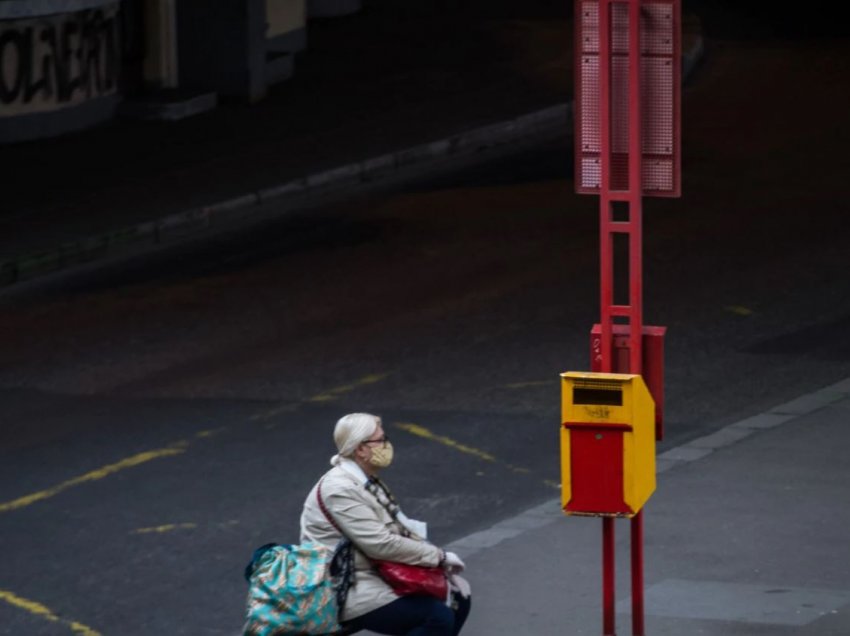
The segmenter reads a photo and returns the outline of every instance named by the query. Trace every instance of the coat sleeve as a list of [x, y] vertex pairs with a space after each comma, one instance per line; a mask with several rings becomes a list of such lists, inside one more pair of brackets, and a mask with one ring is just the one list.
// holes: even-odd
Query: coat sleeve
[[379, 516], [375, 509], [350, 490], [347, 489], [328, 494], [324, 499], [329, 511], [346, 536], [367, 556], [372, 559], [395, 561], [414, 565], [433, 566], [438, 565], [441, 557], [441, 550], [428, 542], [405, 537], [392, 531]]

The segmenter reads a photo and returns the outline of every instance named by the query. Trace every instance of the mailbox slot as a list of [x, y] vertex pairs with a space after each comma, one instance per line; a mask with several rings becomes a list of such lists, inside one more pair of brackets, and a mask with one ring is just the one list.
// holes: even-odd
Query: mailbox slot
[[577, 405], [594, 405], [617, 406], [622, 406], [623, 402], [622, 390], [616, 389], [581, 387], [576, 386], [573, 390], [573, 403]]

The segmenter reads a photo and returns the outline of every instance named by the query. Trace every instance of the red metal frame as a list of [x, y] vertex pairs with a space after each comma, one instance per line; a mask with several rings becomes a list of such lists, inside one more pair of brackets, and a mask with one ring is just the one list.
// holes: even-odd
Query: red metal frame
[[[663, 326], [652, 326], [644, 325], [642, 331], [642, 376], [655, 402], [656, 430], [656, 440], [662, 440], [664, 433], [664, 342], [667, 328]], [[614, 324], [612, 328], [613, 338], [610, 369], [615, 373], [631, 373], [630, 364], [630, 348], [629, 325]], [[602, 372], [601, 359], [601, 325], [595, 324], [591, 331], [590, 351], [591, 355], [591, 372]]]
[[[640, 24], [640, 1], [632, 0], [628, 3], [628, 57], [628, 101], [627, 108], [628, 130], [628, 182], [625, 190], [614, 188], [614, 118], [622, 118], [622, 112], [612, 112], [613, 39], [612, 26], [616, 4], [611, 0], [601, 0], [599, 4], [599, 44], [600, 128], [600, 265], [602, 370], [613, 371], [612, 345], [615, 319], [627, 318], [629, 327], [629, 368], [631, 373], [640, 374], [642, 370], [642, 218], [641, 89], [640, 66], [632, 61], [640, 59], [640, 29], [634, 26]], [[619, 233], [628, 236], [629, 258], [629, 305], [616, 305], [614, 301], [614, 236]], [[642, 546], [632, 543], [632, 569], [633, 631], [637, 636], [643, 634], [642, 577], [643, 560]], [[603, 565], [604, 626], [605, 634], [615, 634], [615, 591], [614, 564]], [[603, 520], [603, 558], [615, 559], [612, 548], [613, 520]], [[625, 220], [613, 218], [615, 201], [627, 205], [628, 214]], [[643, 525], [641, 513], [632, 518], [632, 527]]]
[[[680, 0], [640, 0], [641, 13], [640, 34], [642, 45], [640, 68], [642, 88], [642, 125], [641, 150], [644, 161], [641, 175], [643, 195], [657, 197], [681, 197], [681, 26]], [[575, 106], [575, 180], [577, 193], [599, 194], [601, 189], [602, 158], [601, 137], [604, 120], [596, 105], [603, 96], [599, 94], [603, 57], [601, 48], [602, 32], [599, 16], [602, 4], [617, 5], [614, 19], [608, 23], [614, 28], [614, 38], [608, 37], [609, 44], [606, 53], [614, 63], [613, 91], [608, 97], [615, 100], [626, 99], [626, 66], [630, 58], [627, 34], [629, 21], [627, 7], [631, 0], [575, 0], [576, 36], [574, 40], [574, 57], [576, 61]], [[627, 133], [627, 120], [614, 122], [613, 129], [618, 140], [613, 150], [617, 160], [612, 183], [617, 185], [626, 180], [628, 148], [625, 144]]]
[[[642, 375], [644, 371], [642, 285], [642, 196], [681, 196], [680, 91], [681, 81], [680, 0], [578, 0], [575, 4], [576, 116], [575, 155], [577, 192], [600, 194], [600, 310], [599, 339], [592, 338], [592, 367], [600, 372], [625, 371]], [[634, 636], [644, 635], [643, 546], [643, 516], [640, 510], [631, 521], [632, 627]], [[603, 517], [603, 635], [615, 636], [615, 538], [613, 518]], [[618, 234], [627, 236], [629, 250], [628, 305], [614, 304], [614, 238]], [[656, 438], [663, 435], [663, 361], [655, 359], [650, 380], [657, 409]], [[653, 342], [652, 357], [663, 355], [663, 330]], [[627, 209], [626, 218], [614, 218], [614, 204]], [[628, 349], [628, 362], [619, 358]]]

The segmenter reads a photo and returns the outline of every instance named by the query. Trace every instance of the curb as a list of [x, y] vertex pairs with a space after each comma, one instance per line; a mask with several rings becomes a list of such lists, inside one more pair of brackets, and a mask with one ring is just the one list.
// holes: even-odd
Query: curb
[[0, 262], [0, 288], [31, 280], [42, 276], [146, 247], [156, 247], [199, 235], [236, 217], [245, 220], [257, 215], [260, 205], [273, 201], [297, 200], [303, 203], [308, 196], [374, 182], [410, 168], [438, 161], [470, 156], [570, 126], [572, 119], [572, 103], [562, 103], [506, 121], [477, 128], [443, 139], [426, 143], [312, 174], [250, 193], [149, 221], [27, 254]]
[[[665, 451], [657, 456], [657, 474], [697, 461], [755, 434], [787, 423], [815, 412], [841, 400], [850, 398], [850, 377], [839, 382], [775, 407], [769, 410], [731, 424], [710, 434]], [[543, 527], [564, 518], [560, 505], [560, 498], [555, 498], [538, 505], [515, 516], [501, 521], [488, 528], [457, 539], [444, 547], [449, 550], [462, 554], [467, 558], [532, 530]]]
[[[260, 206], [271, 201], [283, 202], [289, 200], [305, 203], [305, 197], [374, 182], [398, 173], [402, 170], [439, 161], [468, 157], [555, 131], [572, 128], [574, 103], [570, 101], [556, 104], [512, 119], [471, 129], [455, 135], [305, 176], [229, 199], [53, 247], [0, 261], [0, 289], [63, 270], [146, 248], [154, 248], [201, 235], [235, 218], [245, 221], [258, 216]], [[697, 21], [692, 23], [697, 25], [692, 44], [682, 54], [682, 83], [693, 72], [706, 51]]]

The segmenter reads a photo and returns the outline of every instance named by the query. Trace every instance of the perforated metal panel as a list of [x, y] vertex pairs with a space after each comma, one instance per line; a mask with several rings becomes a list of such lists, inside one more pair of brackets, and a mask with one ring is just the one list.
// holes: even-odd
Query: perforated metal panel
[[[641, 60], [640, 107], [641, 111], [642, 191], [645, 196], [680, 197], [680, 111], [681, 59], [679, 3], [672, 0], [642, 0], [640, 40]], [[576, 150], [576, 192], [599, 195], [602, 164], [601, 158], [600, 85], [600, 0], [584, 0], [576, 3], [576, 68], [575, 77], [576, 107], [575, 128]], [[629, 83], [629, 35], [628, 2], [611, 2], [610, 67], [611, 88], [609, 129], [611, 151], [610, 164], [610, 190], [615, 191], [628, 191]]]

